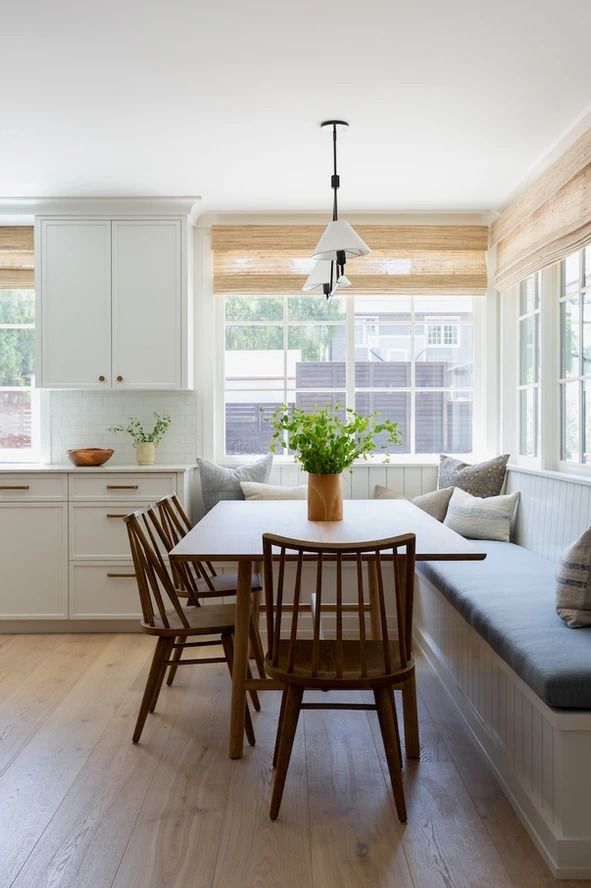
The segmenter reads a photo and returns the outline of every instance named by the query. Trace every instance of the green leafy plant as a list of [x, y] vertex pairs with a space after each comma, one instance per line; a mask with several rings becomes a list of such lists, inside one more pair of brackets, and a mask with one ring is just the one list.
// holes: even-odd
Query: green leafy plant
[[135, 444], [152, 443], [157, 446], [168, 429], [172, 421], [171, 416], [161, 416], [154, 411], [155, 423], [153, 429], [149, 432], [145, 431], [138, 417], [131, 417], [126, 427], [120, 426], [107, 428], [109, 432], [126, 433], [130, 435]]
[[[389, 462], [388, 444], [401, 444], [402, 438], [398, 430], [399, 424], [390, 420], [378, 421], [379, 413], [375, 412], [365, 416], [359, 415], [356, 411], [337, 402], [308, 413], [301, 409], [291, 407], [285, 404], [275, 410], [267, 420], [274, 430], [270, 451], [275, 453], [280, 448], [288, 448], [293, 452], [295, 460], [310, 474], [338, 474], [351, 467], [355, 461], [366, 458], [379, 450], [385, 453], [384, 461]], [[387, 432], [387, 443], [376, 445], [376, 437], [383, 432]]]

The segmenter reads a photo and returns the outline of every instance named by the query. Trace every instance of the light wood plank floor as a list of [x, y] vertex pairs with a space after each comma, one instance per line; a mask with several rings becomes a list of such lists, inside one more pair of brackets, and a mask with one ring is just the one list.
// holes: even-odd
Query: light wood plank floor
[[240, 762], [227, 759], [229, 676], [222, 665], [180, 670], [174, 688], [164, 688], [156, 714], [148, 717], [141, 745], [133, 747], [130, 738], [154, 641], [142, 635], [47, 635], [43, 636], [0, 636], [0, 888], [276, 888], [348, 888], [353, 885], [383, 888], [542, 888], [558, 885], [580, 888], [591, 883], [554, 881], [453, 710], [435, 675], [421, 662], [418, 679], [423, 746], [423, 758], [404, 767], [409, 821], [405, 827], [396, 822], [375, 713], [304, 712], [298, 732], [279, 821], [268, 820], [272, 758], [279, 694], [262, 694], [263, 711], [255, 716], [257, 744]]

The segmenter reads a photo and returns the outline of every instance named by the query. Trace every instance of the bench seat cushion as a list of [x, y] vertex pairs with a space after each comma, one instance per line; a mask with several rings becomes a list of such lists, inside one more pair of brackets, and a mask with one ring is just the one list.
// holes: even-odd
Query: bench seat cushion
[[503, 542], [479, 541], [478, 547], [488, 554], [483, 562], [423, 562], [418, 565], [419, 572], [427, 577], [474, 628], [544, 702], [553, 707], [591, 710], [591, 628], [569, 629], [555, 612], [555, 564], [517, 545]]

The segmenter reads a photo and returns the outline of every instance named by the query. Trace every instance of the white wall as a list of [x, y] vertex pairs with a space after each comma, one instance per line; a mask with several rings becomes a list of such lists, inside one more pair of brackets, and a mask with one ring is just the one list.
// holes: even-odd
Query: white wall
[[162, 464], [193, 464], [197, 453], [197, 394], [192, 392], [109, 392], [53, 391], [49, 394], [50, 402], [48, 412], [50, 419], [50, 454], [52, 463], [67, 463], [66, 449], [80, 447], [113, 447], [115, 451], [110, 464], [129, 464], [135, 462], [135, 455], [129, 436], [107, 432], [108, 426], [126, 425], [130, 416], [137, 415], [145, 425], [153, 423], [153, 412], [171, 415], [173, 422], [158, 448], [157, 461]]

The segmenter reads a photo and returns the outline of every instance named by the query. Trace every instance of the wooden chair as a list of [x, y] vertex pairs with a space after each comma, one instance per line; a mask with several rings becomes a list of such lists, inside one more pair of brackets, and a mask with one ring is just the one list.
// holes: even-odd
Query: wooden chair
[[[415, 553], [415, 534], [407, 534], [362, 544], [330, 544], [316, 545], [271, 534], [263, 534], [265, 592], [268, 640], [266, 667], [268, 675], [284, 684], [274, 761], [276, 768], [270, 812], [271, 820], [278, 816], [300, 709], [377, 709], [398, 817], [405, 823], [406, 811], [401, 773], [402, 761], [396, 709], [393, 688], [407, 685], [415, 695], [412, 630]], [[305, 689], [324, 690], [372, 690], [375, 704], [302, 703]], [[302, 594], [302, 570], [304, 563], [315, 565], [314, 591], [310, 595], [313, 632], [312, 639], [300, 637], [300, 614], [306, 607]], [[356, 601], [354, 605], [343, 604], [343, 560], [353, 561], [356, 584]], [[365, 590], [374, 591], [378, 610], [378, 638], [369, 638], [365, 623], [370, 604], [365, 601]], [[335, 582], [336, 602], [326, 602], [326, 577], [322, 569], [327, 558], [335, 563]], [[286, 605], [286, 561], [288, 557], [296, 562], [293, 586], [293, 605]], [[336, 624], [335, 638], [326, 640], [322, 632], [322, 617], [330, 613]], [[354, 614], [354, 637], [343, 638], [343, 613]], [[396, 633], [389, 631], [386, 606], [395, 617]], [[390, 577], [383, 572], [386, 562], [392, 566]], [[288, 618], [282, 627], [284, 615]]]
[[[183, 596], [188, 595], [200, 605], [200, 599], [235, 596], [237, 587], [237, 574], [229, 573], [218, 575], [210, 562], [196, 562], [184, 564], [184, 570], [180, 573], [176, 564], [172, 565], [173, 574], [179, 593]], [[160, 517], [160, 524], [163, 532], [161, 538], [168, 552], [192, 529], [192, 525], [177, 496], [174, 494], [161, 498], [156, 504]], [[253, 574], [252, 589], [255, 599], [250, 630], [252, 654], [257, 664], [259, 676], [265, 679], [264, 654], [258, 626], [259, 618], [259, 597], [262, 587], [259, 575]], [[173, 655], [173, 662], [168, 672], [167, 684], [172, 685], [182, 653], [182, 647], [177, 647]], [[256, 710], [260, 710], [260, 705], [256, 693], [250, 695]]]
[[[182, 665], [226, 662], [231, 674], [233, 660], [234, 604], [212, 604], [202, 608], [189, 590], [187, 594], [191, 606], [183, 605], [157, 541], [164, 533], [158, 513], [152, 506], [126, 516], [125, 518], [142, 610], [142, 627], [145, 633], [158, 637], [157, 643], [133, 735], [133, 743], [139, 742], [148, 712], [154, 712], [167, 667], [172, 663]], [[198, 659], [173, 660], [176, 650], [222, 643], [224, 656]], [[254, 746], [255, 738], [249, 711], [246, 704], [245, 730], [249, 743]], [[216, 640], [196, 640], [205, 636], [217, 636]], [[178, 569], [183, 576], [183, 565]]]

